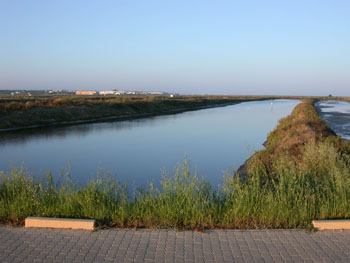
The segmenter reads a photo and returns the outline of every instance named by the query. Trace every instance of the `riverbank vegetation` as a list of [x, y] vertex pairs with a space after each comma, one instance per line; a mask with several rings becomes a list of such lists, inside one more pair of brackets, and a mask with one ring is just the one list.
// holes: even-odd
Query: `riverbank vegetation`
[[0, 172], [0, 221], [5, 223], [22, 224], [25, 217], [32, 216], [66, 217], [75, 218], [94, 218], [102, 226], [166, 228], [191, 229], [222, 228], [310, 228], [312, 219], [337, 219], [350, 218], [350, 146], [348, 142], [340, 140], [320, 118], [311, 100], [305, 100], [294, 109], [291, 115], [281, 120], [278, 126], [269, 134], [265, 149], [254, 154], [247, 164], [247, 174], [243, 175], [227, 173], [224, 177], [222, 187], [215, 189], [204, 179], [192, 172], [186, 159], [173, 176], [164, 177], [159, 189], [150, 184], [147, 188], [137, 189], [132, 192], [127, 190], [127, 186], [110, 177], [98, 176], [83, 187], [77, 187], [67, 175], [63, 181], [54, 181], [48, 172], [46, 179], [36, 179], [23, 169], [14, 169], [9, 173]]
[[232, 104], [245, 101], [268, 99], [273, 97], [261, 96], [177, 96], [173, 97], [167, 96], [128, 96], [54, 96], [32, 97], [0, 97], [0, 129], [9, 129], [34, 126], [44, 126], [64, 123], [86, 121], [94, 121], [109, 118], [121, 119], [171, 113], [221, 105]]
[[[137, 118], [163, 114], [170, 114], [209, 107], [232, 104], [247, 101], [252, 101], [274, 99], [302, 99], [302, 97], [280, 96], [211, 96], [149, 95], [128, 95], [106, 96], [84, 96], [70, 95], [58, 96], [54, 95], [46, 96], [8, 96], [2, 95], [0, 98], [0, 131], [23, 128], [77, 123], [86, 122], [106, 121], [107, 119], [122, 120], [129, 118]], [[327, 96], [322, 99], [328, 99]]]

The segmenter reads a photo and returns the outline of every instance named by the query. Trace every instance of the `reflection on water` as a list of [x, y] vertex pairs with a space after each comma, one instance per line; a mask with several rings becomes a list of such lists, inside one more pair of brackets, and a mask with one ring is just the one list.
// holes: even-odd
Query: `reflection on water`
[[273, 111], [273, 100], [271, 100], [270, 105], [270, 111]]
[[[21, 144], [25, 143], [30, 140], [37, 138], [58, 139], [63, 139], [67, 136], [77, 136], [79, 137], [86, 136], [92, 131], [98, 132], [99, 131], [105, 129], [108, 122], [103, 123], [99, 123], [87, 124], [82, 124], [66, 126], [57, 126], [37, 128], [21, 130], [8, 132], [0, 133], [0, 145], [13, 144]], [[124, 129], [130, 129], [137, 126], [139, 120], [134, 120], [133, 123], [127, 121], [119, 122], [114, 121], [108, 128], [112, 128], [121, 130]], [[149, 117], [147, 119], [149, 123], [152, 123], [152, 119], [155, 117]]]
[[73, 126], [44, 128], [13, 132], [1, 133], [0, 138], [0, 170], [9, 170], [12, 165], [19, 166], [23, 161], [26, 168], [36, 174], [44, 174], [49, 168], [56, 177], [61, 170], [67, 168], [70, 162], [72, 177], [80, 184], [95, 176], [99, 166], [116, 175], [119, 180], [140, 185], [151, 181], [158, 182], [162, 175], [161, 171], [163, 167], [172, 175], [175, 165], [182, 162], [186, 153], [193, 167], [198, 170], [199, 175], [205, 176], [211, 183], [216, 185], [223, 175], [223, 171], [238, 167], [257, 149], [261, 149], [267, 135], [276, 125], [279, 119], [289, 114], [299, 101], [281, 100], [249, 102], [225, 107], [207, 109], [176, 114], [127, 121], [84, 124]]

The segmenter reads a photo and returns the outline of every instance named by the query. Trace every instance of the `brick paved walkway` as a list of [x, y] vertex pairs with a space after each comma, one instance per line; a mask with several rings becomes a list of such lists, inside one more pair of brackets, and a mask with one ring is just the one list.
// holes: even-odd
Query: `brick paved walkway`
[[15, 228], [0, 226], [0, 262], [147, 262], [350, 262], [350, 231], [328, 231], [313, 233], [296, 230], [217, 230], [201, 233], [189, 231], [181, 232], [176, 232], [172, 230], [136, 230], [138, 231], [113, 229], [93, 232], [77, 230], [37, 229]]

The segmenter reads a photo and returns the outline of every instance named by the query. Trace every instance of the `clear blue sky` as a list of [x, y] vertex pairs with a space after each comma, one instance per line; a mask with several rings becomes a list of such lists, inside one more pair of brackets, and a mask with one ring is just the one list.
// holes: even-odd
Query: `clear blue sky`
[[346, 0], [240, 1], [142, 0], [107, 1], [69, 0], [52, 1], [42, 0], [0, 0], [0, 89], [36, 89], [157, 90], [193, 94], [264, 94], [337, 95], [350, 96], [350, 1]]

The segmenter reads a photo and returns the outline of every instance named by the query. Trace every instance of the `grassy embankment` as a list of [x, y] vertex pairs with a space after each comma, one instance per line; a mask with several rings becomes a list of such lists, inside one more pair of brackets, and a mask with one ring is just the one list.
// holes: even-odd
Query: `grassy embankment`
[[52, 96], [45, 96], [43, 97], [4, 97], [0, 98], [0, 129], [7, 129], [32, 126], [42, 126], [70, 122], [85, 121], [108, 118], [117, 118], [138, 117], [178, 112], [219, 105], [232, 104], [244, 101], [267, 99], [270, 97], [262, 96], [239, 97], [237, 96], [176, 96], [172, 98], [168, 96], [62, 96], [58, 97]]
[[223, 228], [309, 228], [313, 219], [350, 218], [350, 172], [349, 144], [336, 137], [318, 115], [311, 100], [306, 100], [295, 108], [291, 115], [281, 120], [278, 126], [268, 137], [266, 149], [256, 153], [248, 163], [248, 175], [243, 178], [227, 174], [224, 179], [223, 187], [216, 192], [206, 181], [191, 173], [186, 160], [173, 177], [164, 178], [159, 189], [155, 189], [152, 184], [147, 188], [138, 190], [130, 197], [125, 185], [121, 185], [117, 180], [98, 177], [82, 188], [76, 186], [68, 180], [59, 185], [48, 175], [46, 180], [36, 181], [22, 169], [15, 169], [9, 173], [1, 173], [0, 196], [0, 221], [10, 223], [21, 224], [26, 216], [39, 216], [85, 218], [94, 218], [102, 225], [123, 227], [180, 228], [199, 229], [216, 227]]

